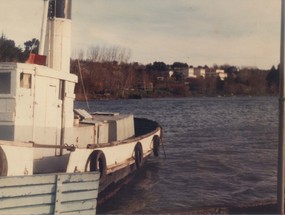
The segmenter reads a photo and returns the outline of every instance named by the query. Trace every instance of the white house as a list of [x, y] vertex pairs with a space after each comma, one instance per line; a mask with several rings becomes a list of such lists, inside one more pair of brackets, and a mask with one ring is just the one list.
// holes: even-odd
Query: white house
[[197, 78], [196, 74], [195, 76], [195, 71], [194, 67], [189, 67], [188, 72], [188, 77], [191, 78]]
[[206, 74], [206, 69], [204, 68], [195, 68], [194, 71], [194, 75], [196, 75], [196, 77], [201, 77], [205, 78]]
[[217, 69], [216, 72], [217, 76], [220, 77], [221, 80], [225, 80], [223, 79], [227, 78], [227, 73], [225, 73], [225, 71], [221, 69]]

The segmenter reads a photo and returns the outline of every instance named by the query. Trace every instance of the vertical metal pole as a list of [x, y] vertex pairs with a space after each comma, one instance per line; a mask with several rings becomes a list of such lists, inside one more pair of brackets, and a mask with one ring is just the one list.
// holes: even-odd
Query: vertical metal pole
[[46, 35], [47, 22], [48, 10], [49, 4], [49, 0], [44, 0], [44, 9], [42, 21], [41, 34], [39, 50], [39, 54], [42, 55], [44, 54], [45, 39]]
[[284, 66], [285, 58], [284, 60], [285, 54], [284, 46], [285, 24], [285, 0], [280, 0], [282, 1], [281, 6], [281, 38], [280, 59], [280, 78], [279, 107], [279, 136], [278, 157], [278, 178], [277, 197], [279, 214], [284, 214], [284, 154], [285, 154], [284, 150], [285, 132], [284, 117], [285, 109], [284, 111], [285, 103], [284, 105], [285, 99], [285, 91], [284, 82], [285, 84], [284, 75]]

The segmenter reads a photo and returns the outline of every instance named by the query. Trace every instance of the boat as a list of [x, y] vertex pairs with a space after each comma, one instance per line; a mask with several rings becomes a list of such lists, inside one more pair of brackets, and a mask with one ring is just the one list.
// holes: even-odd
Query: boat
[[162, 128], [157, 122], [147, 119], [137, 118], [132, 114], [124, 114], [104, 112], [89, 112], [83, 109], [74, 109], [75, 96], [74, 89], [78, 80], [77, 75], [70, 73], [71, 34], [71, 6], [72, 0], [43, 0], [43, 19], [42, 23], [40, 45], [38, 54], [31, 54], [26, 63], [0, 62], [0, 177], [61, 173], [79, 173], [99, 171], [100, 177], [98, 203], [109, 199], [119, 187], [143, 166], [145, 160], [150, 156], [158, 156], [162, 141]]

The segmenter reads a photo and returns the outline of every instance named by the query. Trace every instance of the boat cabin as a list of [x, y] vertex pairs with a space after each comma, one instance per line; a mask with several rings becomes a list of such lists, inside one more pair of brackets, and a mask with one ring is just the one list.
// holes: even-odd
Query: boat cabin
[[0, 63], [0, 139], [12, 141], [30, 141], [42, 144], [61, 145], [64, 141], [61, 137], [63, 128], [73, 127], [74, 120], [73, 105], [75, 96], [74, 92], [74, 88], [77, 78], [75, 75], [67, 73], [61, 73], [47, 67], [38, 65], [15, 63]]
[[78, 80], [75, 74], [70, 73], [70, 49], [71, 27], [71, 0], [52, 0], [44, 2], [44, 16], [39, 55], [31, 56], [26, 63], [0, 62], [0, 175], [16, 175], [58, 172], [96, 171], [98, 154], [104, 155], [105, 159], [101, 158], [101, 167], [104, 162], [106, 167], [100, 169], [110, 173], [114, 172], [121, 168], [136, 164], [139, 168], [142, 162], [143, 156], [147, 156], [153, 151], [154, 139], [161, 133], [157, 123], [151, 122], [153, 128], [147, 132], [145, 128], [137, 129], [143, 127], [147, 127], [145, 122], [138, 125], [138, 119], [135, 123], [133, 114], [102, 113], [96, 112], [90, 113], [81, 109], [74, 109], [75, 94], [74, 89]]
[[[0, 63], [0, 140], [31, 142], [43, 145], [74, 145], [78, 147], [85, 147], [89, 144], [109, 143], [115, 141], [123, 140], [134, 136], [134, 130], [133, 115], [123, 115], [108, 113], [98, 113], [90, 114], [83, 110], [78, 109], [74, 110], [74, 98], [75, 100], [74, 87], [78, 77], [73, 74], [58, 72], [48, 67], [32, 64], [10, 63]], [[40, 150], [35, 154], [35, 158], [39, 158], [43, 156], [47, 156], [46, 151]], [[55, 151], [50, 150], [50, 156], [55, 155], [62, 155], [62, 150], [56, 148]]]

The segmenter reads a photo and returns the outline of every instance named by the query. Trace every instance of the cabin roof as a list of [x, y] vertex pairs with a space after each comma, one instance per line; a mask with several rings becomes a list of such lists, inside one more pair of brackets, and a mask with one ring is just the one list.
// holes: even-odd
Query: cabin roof
[[33, 64], [22, 63], [6, 62], [1, 62], [0, 65], [0, 73], [1, 71], [14, 70], [19, 69], [26, 72], [40, 76], [48, 77], [57, 79], [66, 80], [72, 82], [77, 83], [78, 79], [76, 75], [75, 74], [60, 72], [46, 66], [39, 65]]

